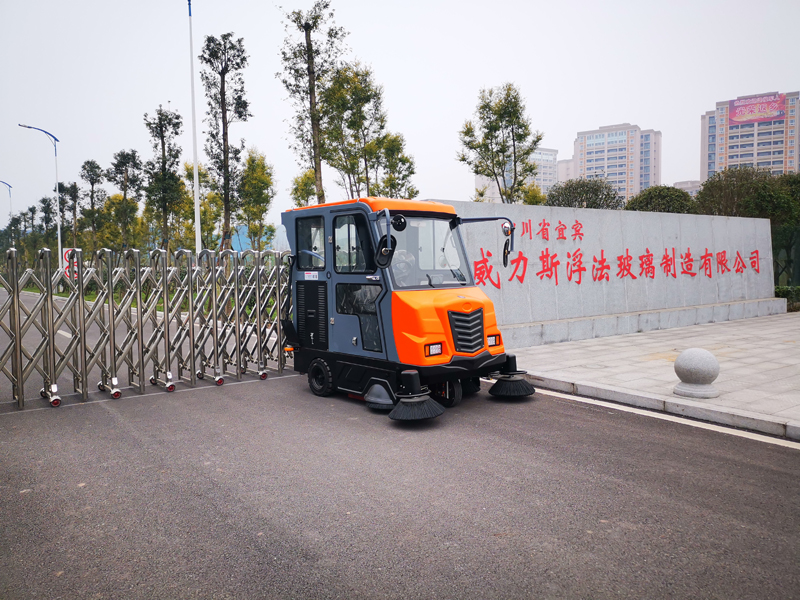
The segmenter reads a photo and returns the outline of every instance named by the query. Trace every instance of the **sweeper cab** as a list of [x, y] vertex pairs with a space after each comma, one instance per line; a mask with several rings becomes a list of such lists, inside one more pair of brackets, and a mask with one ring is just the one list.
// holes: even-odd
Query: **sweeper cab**
[[296, 208], [281, 214], [291, 250], [291, 290], [294, 309], [292, 320], [282, 320], [288, 348], [293, 353], [295, 371], [308, 374], [310, 390], [321, 397], [337, 391], [365, 400], [371, 409], [391, 411], [389, 417], [400, 421], [433, 418], [459, 403], [463, 396], [480, 390], [480, 377], [493, 376], [496, 381], [488, 392], [499, 397], [524, 397], [535, 392], [517, 369], [515, 357], [505, 353], [502, 334], [498, 328], [493, 303], [474, 283], [459, 228], [468, 222], [500, 220], [506, 237], [503, 259], [505, 267], [513, 250], [514, 224], [505, 217], [459, 218], [453, 206], [435, 202], [370, 198]]

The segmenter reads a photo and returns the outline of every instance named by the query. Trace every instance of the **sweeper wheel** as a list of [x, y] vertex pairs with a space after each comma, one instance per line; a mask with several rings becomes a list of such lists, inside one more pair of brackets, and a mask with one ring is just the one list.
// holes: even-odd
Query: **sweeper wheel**
[[332, 392], [333, 386], [333, 380], [331, 370], [328, 364], [322, 358], [316, 358], [310, 364], [308, 370], [308, 380], [311, 391], [318, 396], [327, 396]]
[[463, 390], [461, 380], [455, 380], [429, 385], [430, 392], [430, 396], [446, 408], [451, 408], [456, 406], [461, 402], [463, 395]]

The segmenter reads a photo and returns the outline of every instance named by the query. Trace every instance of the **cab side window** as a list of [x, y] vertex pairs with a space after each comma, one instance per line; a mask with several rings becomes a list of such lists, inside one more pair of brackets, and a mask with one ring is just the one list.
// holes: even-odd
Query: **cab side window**
[[374, 272], [375, 270], [372, 248], [366, 217], [362, 213], [353, 215], [339, 216], [334, 219], [334, 266], [337, 273], [359, 273]]
[[297, 263], [299, 270], [324, 270], [325, 266], [325, 251], [324, 218], [321, 216], [317, 216], [298, 219], [296, 223], [297, 245], [298, 252]]

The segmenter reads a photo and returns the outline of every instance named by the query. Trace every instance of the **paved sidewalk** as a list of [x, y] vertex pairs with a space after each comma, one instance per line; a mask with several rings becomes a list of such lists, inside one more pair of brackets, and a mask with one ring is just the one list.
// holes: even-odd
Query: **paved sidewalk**
[[[519, 368], [527, 371], [533, 383], [541, 387], [648, 408], [800, 440], [800, 312], [778, 315], [540, 346], [511, 350], [517, 355]], [[682, 350], [698, 346], [712, 352], [720, 362], [720, 373], [713, 385], [721, 392], [719, 397], [706, 400], [693, 400], [675, 395], [671, 392], [679, 380], [674, 371], [674, 361]]]

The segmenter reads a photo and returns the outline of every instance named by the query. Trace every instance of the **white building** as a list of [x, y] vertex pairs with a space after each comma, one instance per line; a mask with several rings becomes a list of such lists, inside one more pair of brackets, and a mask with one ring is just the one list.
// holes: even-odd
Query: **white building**
[[537, 167], [537, 173], [535, 177], [535, 182], [544, 194], [547, 194], [551, 187], [557, 183], [558, 179], [557, 173], [558, 151], [554, 149], [538, 148], [533, 155], [533, 160]]
[[692, 197], [696, 197], [702, 185], [702, 182], [698, 180], [688, 180], [686, 181], [681, 181], [673, 183], [673, 187], [683, 190], [690, 194]]
[[564, 182], [576, 178], [575, 162], [573, 157], [569, 159], [563, 159], [558, 161], [557, 166], [557, 176], [558, 182]]
[[[558, 160], [558, 151], [554, 149], [538, 148], [532, 155], [533, 162], [536, 164], [537, 172], [534, 181], [545, 196], [551, 187], [559, 181], [557, 168]], [[486, 200], [497, 203], [501, 201], [497, 183], [492, 179], [481, 176], [475, 176], [475, 185], [476, 189], [486, 188]]]
[[661, 132], [652, 129], [642, 130], [639, 126], [623, 123], [618, 125], [604, 126], [594, 130], [579, 132], [574, 142], [573, 167], [575, 174], [572, 178], [605, 178], [613, 185], [620, 197], [627, 200], [646, 188], [661, 184]]
[[797, 115], [800, 93], [796, 91], [783, 94], [776, 92], [739, 97], [735, 99], [717, 102], [716, 109], [701, 115], [701, 182], [725, 168], [747, 166], [768, 169], [775, 175], [798, 171], [798, 159], [797, 152], [800, 145], [800, 129], [797, 125]]

